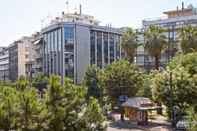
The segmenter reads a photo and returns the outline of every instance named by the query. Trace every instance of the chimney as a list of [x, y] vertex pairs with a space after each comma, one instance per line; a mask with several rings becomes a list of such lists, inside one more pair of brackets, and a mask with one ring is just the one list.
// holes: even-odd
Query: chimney
[[80, 3], [80, 15], [82, 15], [82, 5]]

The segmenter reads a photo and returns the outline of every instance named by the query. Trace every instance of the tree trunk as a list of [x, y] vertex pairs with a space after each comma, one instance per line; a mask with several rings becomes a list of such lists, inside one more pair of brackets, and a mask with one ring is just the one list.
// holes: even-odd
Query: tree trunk
[[159, 57], [157, 56], [155, 56], [155, 69], [158, 70], [159, 70]]

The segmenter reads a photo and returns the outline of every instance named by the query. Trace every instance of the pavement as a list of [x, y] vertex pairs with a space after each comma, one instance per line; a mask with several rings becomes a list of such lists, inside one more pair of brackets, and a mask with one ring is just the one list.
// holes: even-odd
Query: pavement
[[109, 122], [109, 128], [108, 126], [107, 131], [173, 131], [173, 130], [170, 125], [170, 124], [166, 119], [166, 118], [162, 116], [158, 116], [154, 119], [149, 121], [149, 124], [146, 126], [141, 126], [137, 125], [137, 123], [136, 122], [132, 122], [128, 120], [127, 120], [123, 122], [119, 120], [117, 120], [114, 122]]

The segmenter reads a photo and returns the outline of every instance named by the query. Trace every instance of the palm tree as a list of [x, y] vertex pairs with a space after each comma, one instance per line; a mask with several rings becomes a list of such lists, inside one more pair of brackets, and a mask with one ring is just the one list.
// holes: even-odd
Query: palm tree
[[131, 28], [127, 28], [125, 33], [123, 35], [121, 41], [121, 45], [126, 54], [127, 59], [132, 63], [134, 60], [134, 59], [138, 45], [137, 37], [137, 33], [134, 32]]
[[153, 57], [154, 57], [155, 61], [155, 69], [159, 70], [159, 60], [163, 51], [167, 46], [167, 39], [163, 32], [164, 32], [164, 29], [161, 28], [157, 26], [150, 26], [145, 32], [144, 37], [145, 35], [145, 46], [144, 44], [145, 51], [147, 51], [150, 56]]
[[181, 48], [184, 54], [187, 53], [188, 53], [192, 52], [197, 51], [197, 27], [187, 26], [183, 28], [179, 31], [179, 36], [180, 40]]

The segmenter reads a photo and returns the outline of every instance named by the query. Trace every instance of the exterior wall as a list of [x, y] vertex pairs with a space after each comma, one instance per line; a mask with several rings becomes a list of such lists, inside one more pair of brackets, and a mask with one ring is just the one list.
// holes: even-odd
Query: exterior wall
[[19, 40], [14, 42], [14, 43], [9, 46], [9, 65], [10, 75], [9, 73], [10, 80], [14, 81], [18, 79], [21, 76], [28, 76], [29, 72], [29, 68], [28, 64], [31, 60], [32, 62], [33, 55], [33, 51], [31, 37], [23, 37], [23, 38]]
[[[53, 28], [48, 29], [47, 31], [43, 32], [43, 53], [44, 51], [43, 56], [43, 70], [44, 74], [48, 75], [52, 74], [56, 74], [61, 76], [63, 78], [65, 74], [64, 68], [64, 50], [65, 46], [64, 35], [64, 30], [63, 25], [59, 25], [61, 26], [56, 26]], [[55, 37], [52, 36], [54, 35]], [[54, 66], [55, 64], [55, 68]]]
[[[48, 75], [55, 74], [59, 75], [63, 78], [65, 77], [69, 77], [74, 80], [75, 83], [79, 84], [83, 79], [83, 77], [89, 65], [94, 64], [103, 69], [106, 65], [111, 63], [116, 60], [120, 59], [120, 54], [121, 54], [119, 42], [120, 42], [121, 33], [114, 29], [100, 26], [81, 24], [73, 22], [74, 23], [64, 23], [57, 25], [52, 25], [42, 31], [44, 39], [44, 58], [43, 60], [44, 64], [43, 69], [44, 73]], [[61, 29], [61, 35], [56, 36], [51, 38], [50, 33], [56, 31], [54, 30]], [[52, 55], [52, 51], [57, 52], [55, 46], [58, 45], [59, 50], [56, 56], [57, 60], [54, 64], [54, 55]], [[56, 40], [58, 36], [58, 44], [52, 40]], [[55, 63], [59, 63], [55, 66], [51, 66], [55, 64]], [[94, 47], [90, 46], [94, 44]], [[94, 57], [94, 60], [91, 59]], [[91, 39], [94, 38], [94, 40]]]
[[[150, 20], [144, 20], [143, 23], [143, 28], [140, 32], [142, 33], [138, 36], [140, 36], [142, 40], [142, 44], [144, 40], [145, 41], [143, 37], [144, 37], [143, 34], [146, 29], [151, 25], [153, 25], [161, 27], [167, 30], [166, 31], [164, 34], [165, 35], [166, 35], [168, 42], [171, 43], [170, 45], [162, 55], [160, 61], [160, 67], [165, 67], [165, 66], [174, 55], [175, 55], [176, 51], [181, 50], [180, 45], [180, 44], [176, 42], [179, 41], [178, 36], [178, 30], [183, 27], [187, 25], [191, 25], [192, 26], [197, 27], [197, 15], [193, 13], [191, 15], [191, 12], [185, 11], [183, 14], [175, 17], [171, 16], [170, 17], [166, 19]], [[143, 47], [139, 47], [138, 51], [137, 52], [137, 58], [136, 64], [144, 67], [144, 68], [149, 70], [154, 68], [154, 59], [150, 56], [149, 56], [147, 52], [143, 51], [144, 50]], [[143, 60], [144, 58], [144, 65], [142, 65]]]
[[187, 10], [183, 10], [185, 11], [180, 10], [177, 12], [178, 11], [174, 11], [166, 13], [168, 16], [168, 18], [170, 18], [182, 16], [189, 16], [193, 15], [193, 10], [191, 9]]
[[88, 27], [84, 26], [77, 25], [76, 28], [76, 35], [75, 52], [75, 60], [76, 58], [75, 63], [76, 61], [75, 66], [75, 71], [76, 83], [80, 83], [82, 80], [87, 68], [90, 64], [90, 31]]
[[32, 64], [31, 71], [30, 69], [31, 74], [29, 74], [33, 77], [36, 77], [36, 75], [42, 73], [43, 65], [43, 38], [42, 36], [39, 32], [31, 36], [33, 37], [32, 42], [32, 47], [31, 52], [32, 62], [29, 63]]
[[25, 71], [26, 67], [25, 63], [26, 61], [26, 56], [27, 58], [28, 54], [26, 54], [25, 48], [25, 44], [23, 43], [19, 43], [18, 46], [18, 77], [22, 76], [26, 76], [26, 69]]
[[5, 81], [9, 80], [9, 58], [8, 49], [6, 48], [0, 48], [0, 81]]
[[12, 44], [9, 48], [9, 77], [11, 81], [15, 81], [18, 77], [18, 44]]

